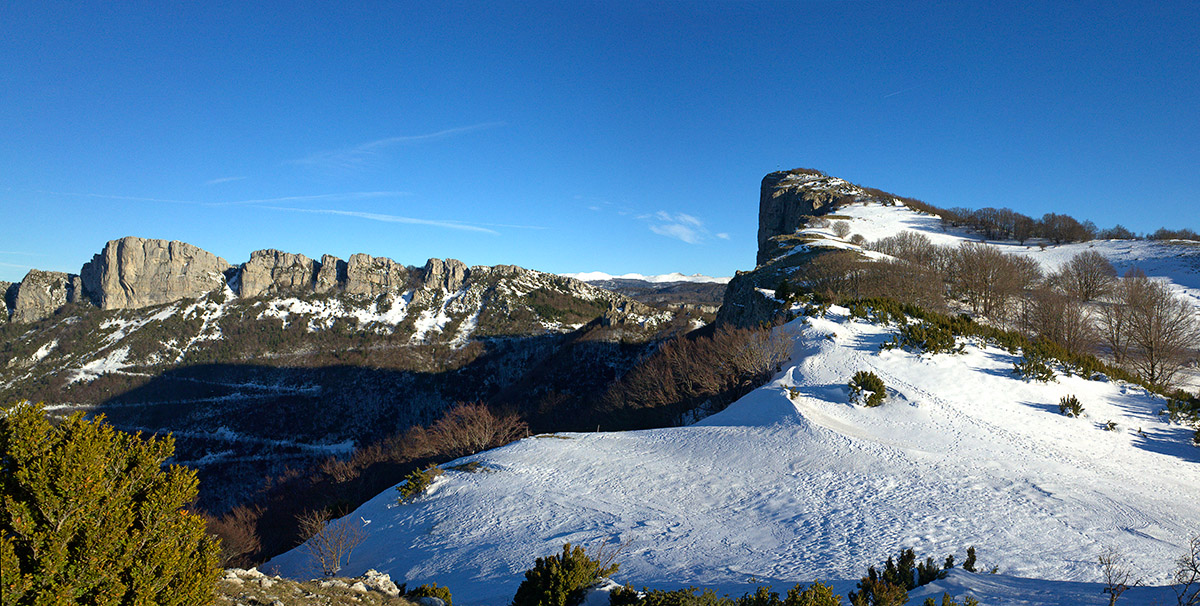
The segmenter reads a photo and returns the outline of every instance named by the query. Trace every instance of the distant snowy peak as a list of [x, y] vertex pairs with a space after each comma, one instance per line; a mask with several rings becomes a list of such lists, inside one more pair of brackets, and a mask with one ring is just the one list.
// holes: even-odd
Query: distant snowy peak
[[724, 284], [729, 282], [730, 277], [715, 277], [698, 274], [687, 275], [677, 272], [658, 275], [646, 275], [635, 273], [629, 273], [621, 275], [613, 275], [597, 271], [592, 272], [572, 273], [563, 273], [559, 275], [576, 279], [586, 282], [592, 282], [614, 280], [636, 280], [653, 283], [668, 283], [679, 282]]

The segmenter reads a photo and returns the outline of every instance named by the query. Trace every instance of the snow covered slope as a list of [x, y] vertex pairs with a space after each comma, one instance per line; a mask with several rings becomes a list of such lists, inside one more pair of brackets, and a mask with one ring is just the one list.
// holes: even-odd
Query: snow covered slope
[[[395, 491], [385, 491], [348, 516], [370, 534], [343, 572], [357, 574], [374, 567], [400, 581], [449, 585], [458, 604], [506, 604], [535, 558], [555, 553], [565, 543], [628, 542], [617, 581], [670, 589], [696, 583], [739, 595], [757, 582], [775, 584], [777, 590], [799, 581], [831, 580], [844, 595], [866, 568], [907, 547], [938, 559], [976, 545], [982, 566], [999, 566], [999, 576], [958, 573], [911, 594], [915, 605], [928, 595], [971, 593], [987, 604], [1103, 604], [1096, 558], [1106, 545], [1125, 552], [1148, 583], [1161, 584], [1188, 536], [1200, 530], [1200, 450], [1189, 445], [1190, 429], [1166, 424], [1157, 414], [1164, 402], [1137, 387], [1064, 375], [1052, 383], [1028, 383], [1010, 375], [1015, 357], [1004, 350], [969, 343], [962, 354], [929, 356], [899, 350], [879, 351], [895, 329], [850, 319], [847, 310], [834, 307], [827, 317], [797, 320], [777, 329], [795, 336], [794, 360], [772, 382], [694, 426], [634, 432], [538, 436], [468, 458], [485, 466], [488, 472], [450, 471], [416, 502], [397, 506]], [[849, 405], [847, 380], [859, 369], [877, 372], [889, 389], [882, 408]], [[299, 549], [266, 564], [287, 575], [306, 576], [312, 572]], [[1154, 603], [1170, 596], [1169, 589], [1138, 588], [1121, 597], [1124, 604]], [[1076, 395], [1085, 407], [1085, 418], [1069, 419], [1056, 412], [1060, 396]], [[1101, 429], [1111, 419], [1118, 431]]]
[[[1121, 274], [1134, 267], [1141, 269], [1148, 276], [1169, 281], [1176, 292], [1186, 297], [1200, 309], [1200, 241], [1095, 240], [1088, 242], [1042, 246], [1035, 243], [1020, 245], [1014, 242], [987, 241], [1006, 253], [1027, 256], [1039, 262], [1046, 271], [1054, 271], [1082, 251], [1093, 250], [1105, 256]], [[895, 235], [905, 230], [923, 233], [936, 245], [955, 246], [964, 241], [982, 241], [978, 235], [965, 229], [945, 228], [938, 217], [914, 211], [899, 203], [895, 206], [858, 203], [837, 208], [836, 214], [848, 223], [851, 235], [860, 233], [868, 242]], [[823, 237], [808, 245], [844, 248], [858, 248], [832, 235], [832, 222], [830, 227], [800, 230], [802, 234], [809, 234]]]

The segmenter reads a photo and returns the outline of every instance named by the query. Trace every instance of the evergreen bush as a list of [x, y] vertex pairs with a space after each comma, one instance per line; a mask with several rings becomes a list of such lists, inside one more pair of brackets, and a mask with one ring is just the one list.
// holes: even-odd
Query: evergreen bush
[[886, 393], [885, 387], [881, 379], [871, 371], [857, 371], [849, 382], [850, 398], [852, 403], [862, 402], [866, 407], [877, 407], [883, 403]]
[[1073, 394], [1060, 398], [1059, 407], [1059, 413], [1072, 418], [1082, 417], [1084, 409], [1078, 399]]
[[195, 472], [179, 466], [161, 467], [175, 449], [171, 436], [146, 439], [116, 430], [99, 418], [90, 422], [78, 413], [54, 426], [38, 405], [13, 407], [0, 421], [0, 566], [0, 603], [13, 606], [55, 604], [124, 605], [191, 605], [211, 602], [219, 570], [220, 541], [206, 533], [204, 519], [184, 509], [198, 492]]
[[528, 570], [513, 599], [511, 606], [574, 606], [581, 601], [587, 589], [600, 579], [617, 572], [619, 565], [611, 561], [613, 554], [606, 558], [602, 552], [594, 560], [583, 548], [566, 543], [561, 554], [537, 559], [533, 568]]
[[398, 503], [403, 504], [414, 500], [426, 491], [436, 478], [442, 475], [444, 471], [435, 465], [431, 465], [424, 469], [415, 470], [407, 475], [404, 479], [404, 483], [400, 484], [396, 488], [400, 495], [398, 498]]
[[430, 584], [424, 584], [406, 592], [405, 597], [414, 602], [418, 599], [424, 597], [431, 597], [441, 599], [445, 604], [445, 606], [452, 606], [452, 596], [448, 587], [440, 587], [435, 583]]
[[1043, 382], [1056, 382], [1056, 377], [1054, 371], [1048, 363], [1047, 359], [1035, 349], [1031, 348], [1025, 348], [1023, 357], [1018, 362], [1014, 363], [1014, 368], [1013, 373], [1027, 380]]

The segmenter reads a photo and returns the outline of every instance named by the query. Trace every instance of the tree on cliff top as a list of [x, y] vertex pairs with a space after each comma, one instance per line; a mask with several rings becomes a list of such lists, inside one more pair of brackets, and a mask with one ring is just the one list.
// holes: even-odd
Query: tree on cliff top
[[0, 567], [5, 571], [0, 586], [0, 602], [7, 605], [87, 604], [92, 605], [152, 604], [156, 605], [199, 604], [211, 602], [217, 576], [218, 540], [206, 534], [203, 519], [183, 509], [197, 495], [196, 473], [180, 466], [160, 467], [175, 449], [171, 437], [146, 439], [114, 429], [100, 419], [87, 421], [78, 413], [55, 426], [38, 406], [17, 406], [0, 420]]

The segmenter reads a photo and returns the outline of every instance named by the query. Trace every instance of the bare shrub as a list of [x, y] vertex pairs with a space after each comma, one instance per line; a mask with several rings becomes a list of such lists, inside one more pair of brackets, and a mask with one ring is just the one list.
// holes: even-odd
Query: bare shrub
[[300, 549], [308, 556], [310, 563], [326, 577], [332, 576], [341, 570], [342, 565], [347, 561], [353, 550], [365, 540], [366, 534], [362, 527], [346, 517], [336, 520], [332, 520], [332, 514], [327, 510], [311, 510], [300, 513], [297, 518], [301, 534], [306, 539]]
[[862, 274], [858, 284], [856, 295], [864, 298], [885, 297], [904, 303], [912, 304], [927, 310], [940, 312], [946, 309], [944, 284], [941, 276], [927, 265], [901, 261], [878, 261], [863, 265]]
[[624, 375], [603, 397], [603, 407], [609, 410], [635, 410], [658, 409], [666, 416], [675, 417], [706, 403], [719, 406], [752, 389], [771, 376], [791, 354], [791, 341], [769, 329], [737, 329], [722, 325], [710, 336], [692, 338], [684, 335], [662, 344], [656, 352]]
[[811, 292], [822, 294], [834, 300], [856, 295], [863, 262], [859, 254], [851, 251], [836, 251], [820, 254], [804, 265], [794, 274], [801, 282], [803, 287]]
[[262, 507], [239, 505], [220, 517], [206, 516], [207, 532], [221, 539], [220, 563], [222, 567], [246, 567], [251, 565], [251, 559], [262, 547], [257, 531], [258, 520], [263, 512]]
[[426, 456], [457, 458], [500, 446], [529, 435], [528, 425], [515, 414], [496, 416], [482, 403], [459, 403], [434, 424], [425, 429], [415, 428], [409, 435], [414, 449]]
[[845, 221], [834, 221], [832, 228], [833, 233], [838, 237], [844, 239], [848, 236], [851, 230], [849, 224]]

